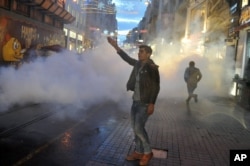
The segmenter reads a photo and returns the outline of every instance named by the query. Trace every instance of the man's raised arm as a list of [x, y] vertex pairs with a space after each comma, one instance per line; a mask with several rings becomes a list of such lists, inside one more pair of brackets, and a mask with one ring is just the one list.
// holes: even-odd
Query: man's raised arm
[[107, 37], [108, 42], [115, 48], [118, 53], [121, 49], [118, 45], [116, 40], [112, 39], [111, 37]]

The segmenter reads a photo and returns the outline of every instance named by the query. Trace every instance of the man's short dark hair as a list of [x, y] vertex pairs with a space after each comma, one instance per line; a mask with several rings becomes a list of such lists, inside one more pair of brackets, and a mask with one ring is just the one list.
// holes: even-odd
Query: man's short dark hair
[[194, 67], [195, 66], [195, 62], [194, 61], [190, 61], [189, 63], [189, 67], [190, 66]]
[[152, 48], [150, 46], [146, 45], [140, 45], [139, 48], [144, 48], [146, 52], [152, 54]]

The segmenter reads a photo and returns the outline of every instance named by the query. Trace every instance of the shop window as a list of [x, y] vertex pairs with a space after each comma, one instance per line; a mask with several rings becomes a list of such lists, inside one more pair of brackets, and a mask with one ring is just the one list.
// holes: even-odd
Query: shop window
[[204, 6], [202, 5], [199, 6], [191, 11], [191, 15], [190, 28], [190, 32], [191, 34], [196, 33], [200, 33], [204, 30], [205, 16]]
[[10, 5], [10, 1], [8, 0], [1, 0], [0, 3], [0, 7], [6, 8], [9, 9]]

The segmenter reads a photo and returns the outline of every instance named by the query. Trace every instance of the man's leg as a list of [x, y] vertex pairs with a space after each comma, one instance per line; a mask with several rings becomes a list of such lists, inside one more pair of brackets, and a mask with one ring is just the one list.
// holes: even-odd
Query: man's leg
[[194, 99], [197, 104], [198, 101], [198, 95], [196, 94], [194, 94]]
[[130, 113], [131, 119], [131, 125], [134, 132], [135, 137], [135, 141], [136, 147], [135, 151], [127, 156], [126, 159], [130, 161], [135, 160], [139, 160], [141, 159], [143, 155], [143, 151], [142, 144], [140, 140], [136, 134], [135, 131], [135, 126], [137, 114], [137, 113], [136, 109], [137, 111], [138, 104], [137, 102], [133, 102], [131, 109], [131, 115]]
[[194, 94], [195, 89], [197, 88], [197, 84], [196, 84], [194, 85], [193, 86], [192, 92], [193, 94], [194, 100], [197, 104], [198, 100], [198, 95], [196, 94]]
[[191, 98], [189, 95], [187, 99], [186, 98], [186, 102], [188, 105]]
[[196, 89], [197, 85], [195, 84], [187, 84], [188, 93], [189, 95], [187, 101], [186, 99], [187, 104], [189, 102], [191, 98], [194, 98], [195, 102], [198, 102], [198, 95], [196, 94], [194, 94], [194, 90]]
[[136, 113], [137, 111], [135, 118], [135, 126], [134, 131], [139, 140], [142, 142], [144, 153], [150, 153], [151, 151], [151, 149], [149, 141], [148, 135], [145, 129], [145, 125], [148, 119], [147, 109], [147, 105], [145, 104], [140, 104], [137, 108]]
[[192, 97], [192, 92], [193, 94], [192, 89], [192, 88], [190, 84], [187, 84], [188, 98], [186, 100], [187, 105]]
[[135, 133], [140, 141], [143, 147], [144, 153], [141, 160], [140, 161], [140, 165], [147, 165], [153, 156], [153, 155], [149, 140], [148, 135], [145, 129], [145, 125], [147, 121], [149, 116], [147, 112], [147, 109], [148, 105], [144, 104], [140, 104], [140, 106], [138, 107], [136, 116], [135, 121]]

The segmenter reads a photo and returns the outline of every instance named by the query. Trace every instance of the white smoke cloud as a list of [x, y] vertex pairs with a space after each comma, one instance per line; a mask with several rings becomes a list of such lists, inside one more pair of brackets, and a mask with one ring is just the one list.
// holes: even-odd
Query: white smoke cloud
[[[233, 67], [233, 63], [234, 63], [232, 59], [228, 59], [224, 57], [221, 59], [216, 56], [217, 51], [211, 51], [209, 56], [191, 52], [181, 53], [175, 51], [179, 49], [174, 45], [169, 45], [165, 44], [163, 49], [158, 51], [157, 55], [154, 56], [155, 62], [160, 66], [159, 68], [161, 75], [161, 91], [159, 97], [162, 98], [180, 98], [184, 101], [187, 97], [187, 91], [186, 84], [184, 81], [184, 71], [188, 66], [190, 61], [195, 61], [195, 66], [199, 68], [203, 76], [201, 81], [198, 84], [198, 88], [194, 91], [202, 98], [213, 97], [217, 96], [224, 97], [229, 97], [229, 93], [232, 85], [233, 71], [231, 70]], [[223, 48], [225, 43], [217, 43], [214, 47], [218, 48], [219, 47]]]
[[[122, 60], [113, 48], [107, 43], [106, 39], [101, 39], [103, 44], [83, 55], [77, 55], [71, 52], [65, 52], [53, 55], [45, 59], [38, 59], [34, 62], [21, 66], [17, 71], [11, 67], [5, 68], [1, 68], [0, 79], [0, 85], [1, 89], [0, 96], [0, 103], [1, 111], [5, 111], [15, 104], [24, 105], [30, 103], [41, 103], [67, 106], [79, 109], [86, 109], [93, 105], [110, 100], [119, 103], [123, 110], [129, 110], [132, 98], [132, 92], [126, 90], [126, 83], [130, 74], [132, 67]], [[177, 54], [175, 50], [171, 51], [170, 46], [166, 46], [151, 58], [158, 64], [161, 78], [161, 87], [159, 95], [160, 99], [175, 98], [180, 98], [185, 101], [187, 94], [186, 85], [183, 78], [184, 71], [190, 60], [194, 60], [197, 67], [201, 70], [203, 77], [196, 91], [199, 95], [201, 99], [211, 96], [224, 96], [228, 94], [229, 87], [232, 79], [231, 74], [226, 74], [232, 63], [227, 62], [210, 57], [204, 57], [199, 55], [189, 54]], [[137, 59], [137, 54], [131, 56]], [[175, 47], [173, 44], [171, 47]]]
[[14, 104], [43, 103], [65, 105], [71, 105], [77, 108], [86, 108], [92, 105], [107, 100], [118, 101], [123, 99], [126, 103], [127, 92], [125, 87], [129, 72], [132, 68], [123, 62], [117, 54], [113, 51], [111, 46], [107, 45], [107, 41], [103, 41], [103, 45], [84, 55], [77, 55], [71, 52], [66, 51], [62, 53], [51, 55], [50, 57], [38, 59], [34, 62], [27, 64], [23, 64], [20, 68], [16, 70], [11, 67], [5, 68], [1, 68], [0, 81], [1, 92], [0, 95], [0, 102], [1, 110], [6, 110]]

